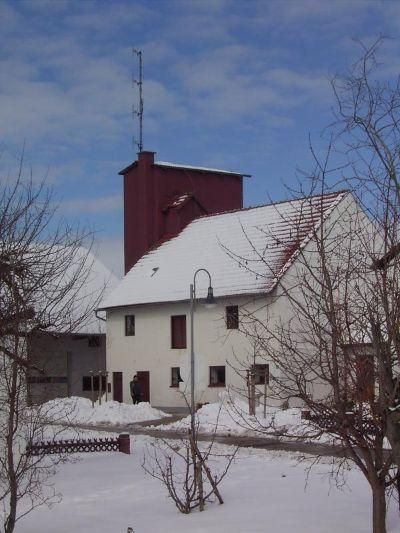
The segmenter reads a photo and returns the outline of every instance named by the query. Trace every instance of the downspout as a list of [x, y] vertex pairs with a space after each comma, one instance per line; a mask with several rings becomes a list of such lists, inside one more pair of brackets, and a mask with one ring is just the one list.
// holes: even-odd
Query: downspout
[[94, 310], [94, 311], [96, 318], [102, 321], [106, 322], [106, 319], [98, 315], [99, 310], [97, 309]]
[[[107, 361], [107, 357], [105, 357], [105, 367], [106, 385], [106, 403], [108, 399], [108, 378]], [[98, 315], [99, 310], [97, 309], [94, 310], [94, 311], [96, 318], [104, 322], [106, 322], [106, 319]], [[101, 378], [103, 377], [99, 376], [99, 380], [103, 379]]]

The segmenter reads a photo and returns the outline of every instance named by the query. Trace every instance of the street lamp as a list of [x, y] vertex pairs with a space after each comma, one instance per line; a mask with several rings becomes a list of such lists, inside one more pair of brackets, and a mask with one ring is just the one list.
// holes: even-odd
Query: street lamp
[[191, 348], [190, 352], [191, 360], [190, 358], [191, 380], [191, 418], [192, 430], [194, 425], [195, 403], [195, 364], [194, 341], [194, 317], [196, 298], [196, 277], [199, 272], [204, 272], [208, 275], [209, 281], [209, 285], [206, 299], [204, 303], [207, 308], [215, 307], [216, 303], [213, 294], [213, 289], [211, 283], [211, 276], [207, 269], [201, 268], [194, 273], [193, 282], [190, 286], [190, 334]]

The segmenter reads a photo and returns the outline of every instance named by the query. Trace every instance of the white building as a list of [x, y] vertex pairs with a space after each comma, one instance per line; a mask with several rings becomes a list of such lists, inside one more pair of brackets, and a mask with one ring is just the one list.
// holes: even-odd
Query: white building
[[[97, 398], [99, 389], [104, 392], [106, 388], [106, 330], [104, 316], [95, 315], [95, 307], [100, 295], [105, 295], [117, 285], [118, 279], [90, 252], [83, 248], [76, 248], [76, 265], [71, 264], [70, 271], [65, 274], [73, 277], [76, 268], [80, 267], [82, 259], [88, 272], [84, 284], [80, 288], [72, 307], [72, 319], [76, 317], [79, 325], [71, 330], [67, 327], [36, 332], [29, 336], [28, 347], [30, 363], [41, 370], [40, 372], [34, 368], [30, 368], [27, 376], [28, 392], [28, 399], [30, 403], [38, 403], [59, 397], [78, 396], [89, 398], [92, 396], [92, 374], [94, 394]], [[88, 319], [82, 322], [78, 317], [88, 313]]]
[[[197, 269], [205, 269], [210, 273], [212, 285], [217, 304], [214, 309], [206, 309], [200, 301], [207, 296], [208, 275], [200, 271], [196, 277], [197, 302], [194, 319], [195, 385], [197, 402], [213, 402], [228, 385], [243, 386], [243, 381], [235, 370], [244, 362], [251, 359], [254, 349], [249, 338], [239, 330], [253, 327], [245, 322], [249, 313], [262, 319], [274, 320], [288, 315], [288, 306], [280, 286], [290, 280], [291, 273], [296, 269], [300, 251], [313, 250], [312, 232], [322, 223], [334, 227], [345, 213], [357, 213], [358, 207], [352, 196], [345, 191], [326, 195], [204, 216], [194, 219], [175, 236], [162, 242], [146, 253], [133, 265], [119, 284], [102, 303], [100, 307], [107, 312], [107, 369], [111, 376], [113, 399], [130, 402], [129, 382], [134, 374], [138, 374], [144, 391], [144, 399], [159, 407], [182, 408], [186, 404], [181, 392], [189, 393], [190, 384], [189, 369], [190, 333], [189, 288]], [[262, 375], [269, 361], [254, 359], [260, 373], [258, 383], [262, 386]], [[278, 370], [271, 365], [268, 371], [272, 376]]]

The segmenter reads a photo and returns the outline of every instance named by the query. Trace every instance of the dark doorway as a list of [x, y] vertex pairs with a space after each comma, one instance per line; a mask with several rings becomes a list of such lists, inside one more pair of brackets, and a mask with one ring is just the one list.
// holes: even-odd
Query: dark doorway
[[150, 402], [150, 381], [149, 376], [150, 372], [148, 371], [138, 371], [136, 374], [138, 378], [138, 380], [141, 386], [142, 396], [142, 401], [146, 402]]
[[121, 372], [113, 372], [113, 400], [122, 403], [123, 399], [123, 373]]

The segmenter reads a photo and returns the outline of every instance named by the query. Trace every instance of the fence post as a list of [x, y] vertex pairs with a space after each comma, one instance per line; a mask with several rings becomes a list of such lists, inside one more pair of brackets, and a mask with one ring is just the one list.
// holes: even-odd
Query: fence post
[[101, 405], [102, 395], [102, 372], [100, 369], [98, 372], [99, 387], [98, 385], [98, 401], [99, 405]]
[[91, 391], [91, 396], [92, 408], [94, 408], [94, 379], [93, 372], [91, 369], [89, 373], [90, 373]]
[[119, 452], [125, 453], [126, 454], [130, 454], [130, 435], [125, 433], [124, 434], [120, 434], [118, 438], [118, 442]]

